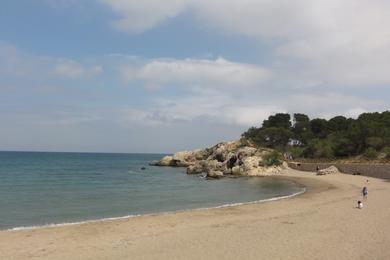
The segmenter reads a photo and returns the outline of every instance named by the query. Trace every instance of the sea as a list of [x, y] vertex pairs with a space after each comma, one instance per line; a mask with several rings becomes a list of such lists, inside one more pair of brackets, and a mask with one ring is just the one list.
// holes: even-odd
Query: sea
[[208, 180], [199, 175], [187, 175], [184, 168], [180, 168], [149, 166], [150, 162], [161, 159], [165, 154], [120, 154], [98, 153], [64, 153], [42, 152], [0, 152], [0, 230], [32, 228], [55, 225], [64, 225], [82, 222], [135, 216], [145, 214], [227, 206], [236, 204], [272, 200], [304, 192], [304, 188], [293, 182], [279, 178], [266, 177], [260, 178], [247, 177], [235, 178], [225, 178], [217, 180]]

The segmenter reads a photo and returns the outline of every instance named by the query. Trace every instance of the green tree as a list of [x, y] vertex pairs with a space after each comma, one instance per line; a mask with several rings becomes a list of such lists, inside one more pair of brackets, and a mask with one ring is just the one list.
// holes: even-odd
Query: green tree
[[308, 116], [304, 114], [301, 114], [298, 113], [294, 114], [294, 123], [293, 128], [294, 138], [298, 140], [304, 144], [308, 142], [308, 140], [312, 138], [312, 134], [310, 130], [310, 120]]
[[263, 121], [263, 128], [279, 128], [290, 129], [291, 127], [291, 119], [290, 114], [280, 113], [271, 116], [270, 115], [268, 119]]
[[346, 131], [348, 127], [349, 123], [348, 119], [346, 117], [342, 116], [336, 116], [329, 120], [327, 124], [328, 129], [332, 132], [342, 131]]
[[318, 118], [310, 121], [310, 127], [311, 131], [316, 138], [326, 138], [329, 132], [327, 120]]
[[289, 146], [287, 150], [293, 157], [294, 158], [300, 158], [304, 157], [305, 149], [305, 147], [295, 146], [290, 146], [290, 148]]
[[[291, 152], [294, 157], [328, 158], [337, 157], [342, 157], [366, 154], [368, 156], [376, 151], [385, 150], [385, 147], [390, 147], [390, 111], [386, 111], [381, 113], [363, 113], [357, 119], [347, 118], [343, 116], [338, 116], [334, 117], [328, 121], [327, 120], [318, 118], [310, 120], [307, 115], [298, 113], [294, 114], [293, 121], [293, 127], [291, 124], [290, 115], [281, 113], [273, 115], [263, 122], [263, 126], [259, 128], [253, 127], [249, 128], [242, 136], [242, 137], [252, 141], [259, 145], [278, 149]], [[300, 146], [291, 146], [298, 143]], [[300, 142], [290, 142], [296, 140]]]
[[356, 152], [356, 146], [354, 142], [350, 139], [342, 134], [337, 132], [329, 136], [329, 139], [328, 139], [332, 146], [334, 153], [335, 157], [344, 157], [354, 155]]
[[371, 147], [377, 150], [381, 150], [384, 146], [385, 145], [383, 139], [381, 137], [371, 136], [373, 137], [369, 137], [366, 139], [366, 143], [368, 147]]
[[312, 140], [311, 140], [304, 152], [304, 153], [306, 157], [315, 158], [325, 158], [329, 159], [334, 157], [334, 153], [331, 145], [329, 141], [320, 139], [314, 139]]
[[248, 130], [241, 135], [244, 138], [251, 139], [256, 137], [256, 136], [260, 130], [259, 128], [254, 127], [250, 127]]
[[282, 150], [287, 144], [289, 140], [292, 136], [292, 132], [289, 130], [282, 128], [270, 127], [272, 128], [269, 128], [261, 129], [256, 136], [252, 140], [258, 145], [272, 148], [276, 148]]

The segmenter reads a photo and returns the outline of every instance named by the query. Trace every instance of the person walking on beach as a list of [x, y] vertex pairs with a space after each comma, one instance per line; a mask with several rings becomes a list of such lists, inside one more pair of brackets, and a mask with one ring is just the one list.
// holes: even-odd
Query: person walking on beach
[[368, 190], [366, 186], [365, 186], [362, 191], [363, 197], [364, 198], [366, 199], [368, 194]]
[[363, 207], [363, 203], [360, 201], [358, 201], [358, 203], [357, 208], [362, 209]]

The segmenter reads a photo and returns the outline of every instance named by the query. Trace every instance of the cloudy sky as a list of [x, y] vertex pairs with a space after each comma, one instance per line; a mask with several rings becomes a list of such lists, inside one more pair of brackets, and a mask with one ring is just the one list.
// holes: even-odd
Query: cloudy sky
[[1, 0], [0, 8], [0, 150], [70, 151], [107, 152], [166, 152], [203, 147], [225, 140], [237, 139], [247, 127], [260, 125], [263, 119], [276, 112], [302, 112], [314, 117], [330, 117], [341, 114], [352, 117], [366, 111], [382, 111], [390, 109], [390, 1], [384, 0], [115, 0]]

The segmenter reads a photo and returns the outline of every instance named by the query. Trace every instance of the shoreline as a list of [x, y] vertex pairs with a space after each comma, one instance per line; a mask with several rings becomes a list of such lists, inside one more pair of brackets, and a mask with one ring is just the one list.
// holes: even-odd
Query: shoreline
[[[340, 174], [323, 176], [316, 176], [312, 173], [287, 170], [284, 175], [276, 178], [289, 178], [306, 187], [306, 192], [298, 196], [270, 202], [245, 204], [221, 208], [216, 208], [160, 214], [144, 215], [134, 218], [87, 223], [76, 225], [13, 231], [0, 231], [0, 259], [28, 259], [32, 258], [47, 259], [155, 259], [373, 259], [390, 259], [390, 236], [390, 225], [388, 221], [390, 214], [390, 182], [373, 178]], [[364, 201], [365, 207], [361, 210], [356, 208], [356, 200], [361, 198], [361, 186], [365, 184], [366, 179], [370, 179], [368, 200]]]
[[293, 182], [302, 189], [301, 191], [288, 195], [281, 196], [258, 200], [252, 201], [232, 203], [223, 204], [218, 206], [208, 207], [204, 207], [188, 209], [182, 209], [171, 211], [164, 211], [151, 213], [139, 214], [134, 214], [116, 217], [110, 217], [97, 219], [93, 219], [73, 222], [69, 222], [46, 224], [42, 225], [22, 226], [3, 229], [0, 229], [0, 232], [12, 232], [26, 230], [36, 230], [50, 228], [63, 227], [80, 225], [92, 223], [97, 223], [110, 221], [123, 220], [141, 217], [171, 214], [175, 214], [184, 212], [208, 210], [222, 208], [232, 207], [244, 205], [265, 203], [268, 202], [276, 201], [302, 195], [306, 192], [306, 187], [299, 183], [292, 180], [286, 176], [266, 176], [264, 177], [250, 177], [253, 178], [275, 178], [282, 177], [283, 179], [287, 179]]

